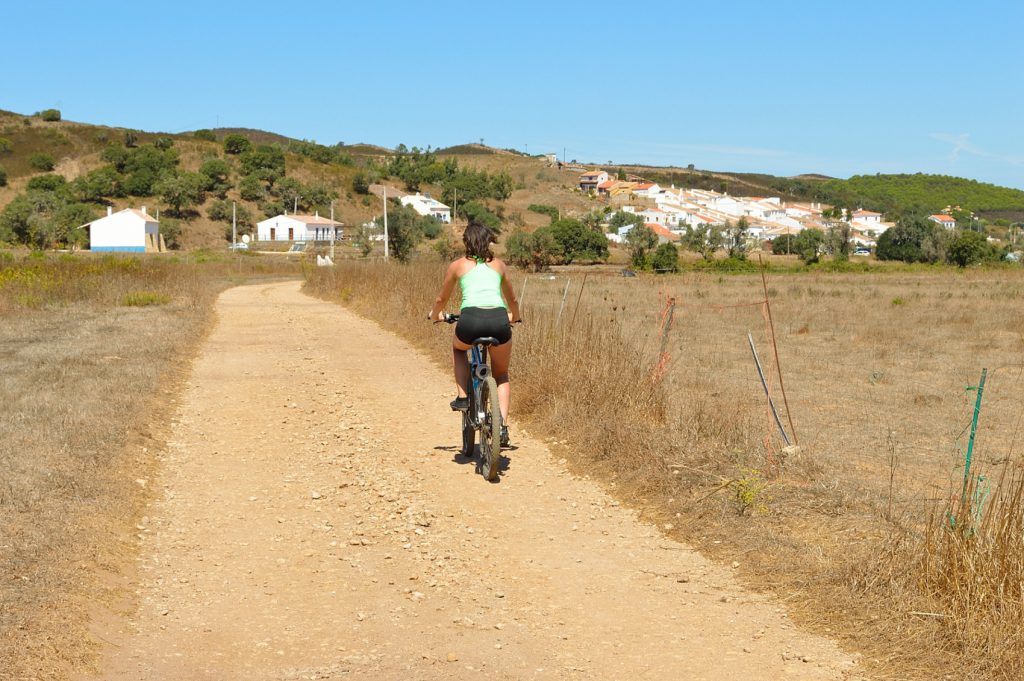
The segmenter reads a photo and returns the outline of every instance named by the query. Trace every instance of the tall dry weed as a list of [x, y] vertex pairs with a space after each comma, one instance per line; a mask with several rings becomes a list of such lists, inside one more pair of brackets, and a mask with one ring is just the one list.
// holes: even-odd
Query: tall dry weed
[[[558, 271], [555, 282], [531, 276], [525, 302], [525, 324], [514, 332], [512, 420], [525, 420], [552, 439], [578, 472], [594, 472], [655, 518], [667, 520], [707, 552], [739, 562], [754, 583], [785, 595], [797, 617], [870, 653], [871, 667], [881, 678], [929, 678], [952, 669], [970, 678], [1020, 678], [1020, 477], [1008, 477], [994, 487], [970, 537], [952, 532], [922, 504], [956, 463], [957, 440], [969, 410], [962, 393], [983, 362], [993, 366], [1020, 359], [1020, 318], [1005, 314], [1005, 305], [1023, 292], [1021, 276], [906, 269], [889, 274], [809, 272], [774, 276], [769, 288], [789, 395], [803, 452], [784, 460], [745, 339], [762, 328], [760, 277], [704, 272], [675, 277], [632, 280], [591, 274], [583, 297], [580, 271]], [[355, 261], [307, 272], [307, 291], [355, 309], [419, 344], [444, 363], [449, 356], [449, 334], [422, 322], [442, 277], [442, 264], [420, 261], [403, 267]], [[1005, 386], [986, 412], [986, 435], [992, 442], [1012, 438], [1017, 418], [1012, 386]], [[659, 311], [668, 294], [680, 302], [669, 345], [672, 359], [662, 381], [651, 380], [659, 351]], [[757, 337], [777, 401], [779, 396], [766, 333]]]

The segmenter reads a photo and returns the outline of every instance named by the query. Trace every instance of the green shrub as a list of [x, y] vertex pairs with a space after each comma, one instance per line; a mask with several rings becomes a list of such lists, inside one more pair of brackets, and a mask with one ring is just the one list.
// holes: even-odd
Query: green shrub
[[0, 153], [8, 153], [12, 151], [13, 146], [10, 140], [4, 137], [0, 137]]
[[121, 302], [122, 306], [139, 307], [169, 304], [171, 299], [169, 295], [150, 291], [139, 291], [137, 292], [131, 292], [127, 294], [122, 298]]
[[38, 115], [43, 121], [52, 122], [56, 122], [61, 120], [61, 112], [56, 109], [48, 109], [41, 111]]
[[223, 144], [225, 153], [235, 155], [242, 154], [248, 151], [252, 148], [252, 143], [245, 137], [239, 134], [231, 134], [224, 137]]
[[28, 161], [30, 166], [34, 169], [39, 171], [48, 172], [52, 170], [55, 166], [55, 161], [51, 154], [43, 152], [38, 152], [31, 155]]
[[0, 166], [0, 187], [3, 187], [7, 185], [7, 173], [6, 169], [2, 166]]
[[216, 137], [215, 133], [211, 130], [207, 129], [200, 129], [193, 132], [193, 137], [196, 139], [206, 141], [216, 141]]

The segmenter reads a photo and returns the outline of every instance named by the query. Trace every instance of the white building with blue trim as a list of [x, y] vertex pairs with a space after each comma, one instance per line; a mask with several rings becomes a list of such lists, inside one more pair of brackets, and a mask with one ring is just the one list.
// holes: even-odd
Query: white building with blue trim
[[159, 222], [146, 212], [146, 208], [137, 209], [127, 208], [115, 213], [108, 205], [107, 215], [82, 226], [88, 229], [89, 235], [90, 250], [97, 252], [129, 252], [136, 253], [165, 251], [166, 247], [159, 233]]

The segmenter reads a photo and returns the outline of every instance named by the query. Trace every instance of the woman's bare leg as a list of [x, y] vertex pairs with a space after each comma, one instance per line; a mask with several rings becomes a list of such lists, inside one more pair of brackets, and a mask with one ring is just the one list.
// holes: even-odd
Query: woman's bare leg
[[468, 384], [470, 376], [470, 371], [467, 353], [469, 347], [456, 338], [453, 341], [453, 354], [454, 374], [457, 387], [457, 393], [458, 397], [466, 397], [467, 395], [465, 388]]
[[497, 383], [500, 409], [503, 421], [507, 424], [510, 404], [510, 383], [508, 374], [511, 356], [512, 342], [508, 341], [502, 345], [489, 347], [491, 369]]

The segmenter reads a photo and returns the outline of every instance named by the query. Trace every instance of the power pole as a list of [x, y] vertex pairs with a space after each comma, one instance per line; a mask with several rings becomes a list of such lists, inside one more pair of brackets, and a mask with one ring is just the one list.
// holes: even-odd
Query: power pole
[[297, 214], [297, 202], [300, 197], [297, 194], [294, 199], [294, 201], [293, 214]]
[[452, 225], [454, 226], [456, 222], [457, 218], [457, 186], [454, 190], [453, 210], [452, 219]]
[[236, 202], [232, 201], [232, 249], [234, 250], [237, 243], [237, 233], [236, 210]]
[[330, 255], [332, 262], [335, 255], [335, 246], [336, 232], [337, 228], [334, 222], [334, 203], [332, 199], [331, 204], [331, 212], [330, 216], [331, 222], [331, 232]]
[[383, 197], [384, 211], [383, 215], [384, 227], [384, 255], [386, 263], [389, 258], [389, 249], [388, 226], [387, 206], [386, 185], [382, 185], [383, 189], [382, 193]]

